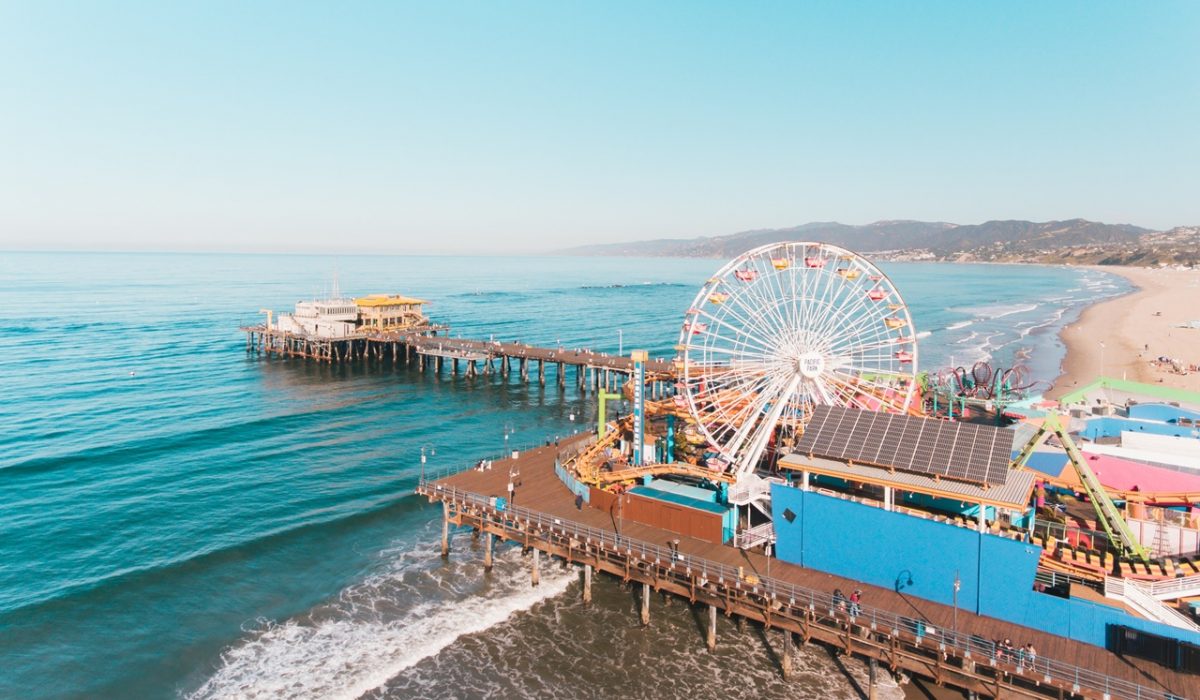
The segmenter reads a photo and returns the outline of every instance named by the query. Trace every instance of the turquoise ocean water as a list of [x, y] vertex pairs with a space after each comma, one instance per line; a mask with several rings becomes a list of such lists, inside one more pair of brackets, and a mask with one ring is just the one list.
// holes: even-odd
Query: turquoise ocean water
[[[424, 446], [431, 468], [455, 465], [585, 427], [594, 419], [593, 399], [494, 377], [470, 380], [369, 363], [340, 367], [247, 357], [238, 326], [259, 320], [258, 309], [288, 310], [297, 300], [324, 294], [335, 268], [346, 293], [401, 292], [430, 300], [429, 313], [459, 335], [608, 350], [646, 348], [654, 356], [671, 356], [686, 306], [721, 260], [0, 253], [0, 698], [588, 696], [610, 686], [633, 698], [672, 694], [728, 698], [721, 666], [742, 665], [766, 698], [787, 696], [763, 652], [738, 650], [755, 641], [728, 628], [716, 657], [699, 654], [701, 639], [681, 606], [644, 631], [633, 626], [632, 599], [614, 582], [599, 583], [597, 610], [580, 611], [571, 572], [552, 573], [530, 590], [518, 552], [506, 550], [492, 576], [482, 576], [468, 535], [448, 563], [436, 555], [440, 511], [411, 495]], [[1005, 366], [1024, 349], [1035, 377], [1051, 380], [1062, 357], [1056, 331], [1090, 301], [1125, 291], [1123, 280], [1097, 272], [1044, 267], [885, 264], [913, 311], [924, 369], [990, 357]], [[848, 695], [850, 686], [827, 676], [836, 662], [813, 651], [801, 679], [813, 693]]]

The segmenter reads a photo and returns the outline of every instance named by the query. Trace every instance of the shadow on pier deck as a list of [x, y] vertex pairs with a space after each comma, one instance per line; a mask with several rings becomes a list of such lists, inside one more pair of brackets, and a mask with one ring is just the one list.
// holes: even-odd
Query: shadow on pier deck
[[[954, 610], [950, 607], [776, 560], [755, 553], [693, 539], [651, 526], [621, 520], [618, 515], [578, 504], [573, 493], [555, 476], [554, 463], [560, 447], [547, 446], [496, 462], [486, 471], [470, 470], [437, 479], [423, 477], [417, 492], [443, 503], [445, 522], [475, 528], [486, 534], [485, 567], [490, 565], [493, 537], [517, 542], [534, 550], [532, 577], [537, 582], [540, 552], [583, 566], [585, 600], [589, 600], [592, 570], [605, 572], [643, 585], [642, 623], [649, 624], [649, 590], [664, 591], [708, 606], [707, 645], [716, 647], [716, 610], [761, 622], [781, 635], [780, 665], [787, 677], [794, 640], [821, 642], [843, 653], [876, 663], [987, 697], [1061, 698], [1155, 698], [1161, 700], [1197, 697], [1198, 679], [1142, 660], [1120, 657], [1101, 648], [961, 610], [957, 612], [958, 632], [953, 631]], [[997, 654], [992, 640], [1009, 638], [1018, 646], [1032, 642], [1039, 652], [1034, 665]], [[862, 589], [864, 605], [856, 617], [832, 600], [833, 589]], [[515, 485], [513, 502], [497, 509], [494, 497], [507, 498], [510, 478]]]

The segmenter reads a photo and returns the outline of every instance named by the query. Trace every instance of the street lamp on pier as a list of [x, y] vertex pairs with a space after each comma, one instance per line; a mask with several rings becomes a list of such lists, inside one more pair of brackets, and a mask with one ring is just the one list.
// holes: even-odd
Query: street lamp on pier
[[436, 449], [431, 445], [426, 444], [426, 445], [421, 446], [420, 451], [421, 477], [421, 482], [425, 482], [425, 465], [427, 461], [427, 449], [429, 456], [436, 456]]
[[961, 586], [961, 582], [958, 569], [956, 570], [955, 577], [953, 584], [953, 627], [955, 638], [955, 644], [958, 645], [958, 628], [957, 623], [958, 601], [958, 596]]

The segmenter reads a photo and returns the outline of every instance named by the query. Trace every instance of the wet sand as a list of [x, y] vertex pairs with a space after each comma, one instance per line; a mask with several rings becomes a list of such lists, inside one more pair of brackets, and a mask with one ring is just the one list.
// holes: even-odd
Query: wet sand
[[1175, 358], [1186, 365], [1200, 364], [1200, 329], [1182, 328], [1178, 326], [1200, 318], [1200, 270], [1181, 270], [1107, 266], [1097, 268], [1126, 278], [1138, 288], [1132, 293], [1094, 305], [1085, 310], [1078, 321], [1064, 328], [1061, 335], [1067, 350], [1060, 375], [1046, 396], [1054, 398], [1093, 381], [1101, 375], [1149, 383], [1160, 383], [1182, 389], [1200, 391], [1200, 372], [1192, 372], [1185, 376], [1172, 372], [1169, 367], [1153, 365], [1150, 361], [1160, 356]]

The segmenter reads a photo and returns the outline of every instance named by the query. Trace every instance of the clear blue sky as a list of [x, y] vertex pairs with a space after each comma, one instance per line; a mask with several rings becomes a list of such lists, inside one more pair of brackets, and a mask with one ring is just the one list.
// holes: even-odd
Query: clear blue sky
[[707, 235], [826, 219], [851, 223], [906, 218], [974, 223], [993, 218], [1084, 218], [1157, 227], [1200, 223], [1200, 2], [541, 3], [51, 2], [0, 2], [0, 248], [295, 250], [537, 251], [577, 243]]

